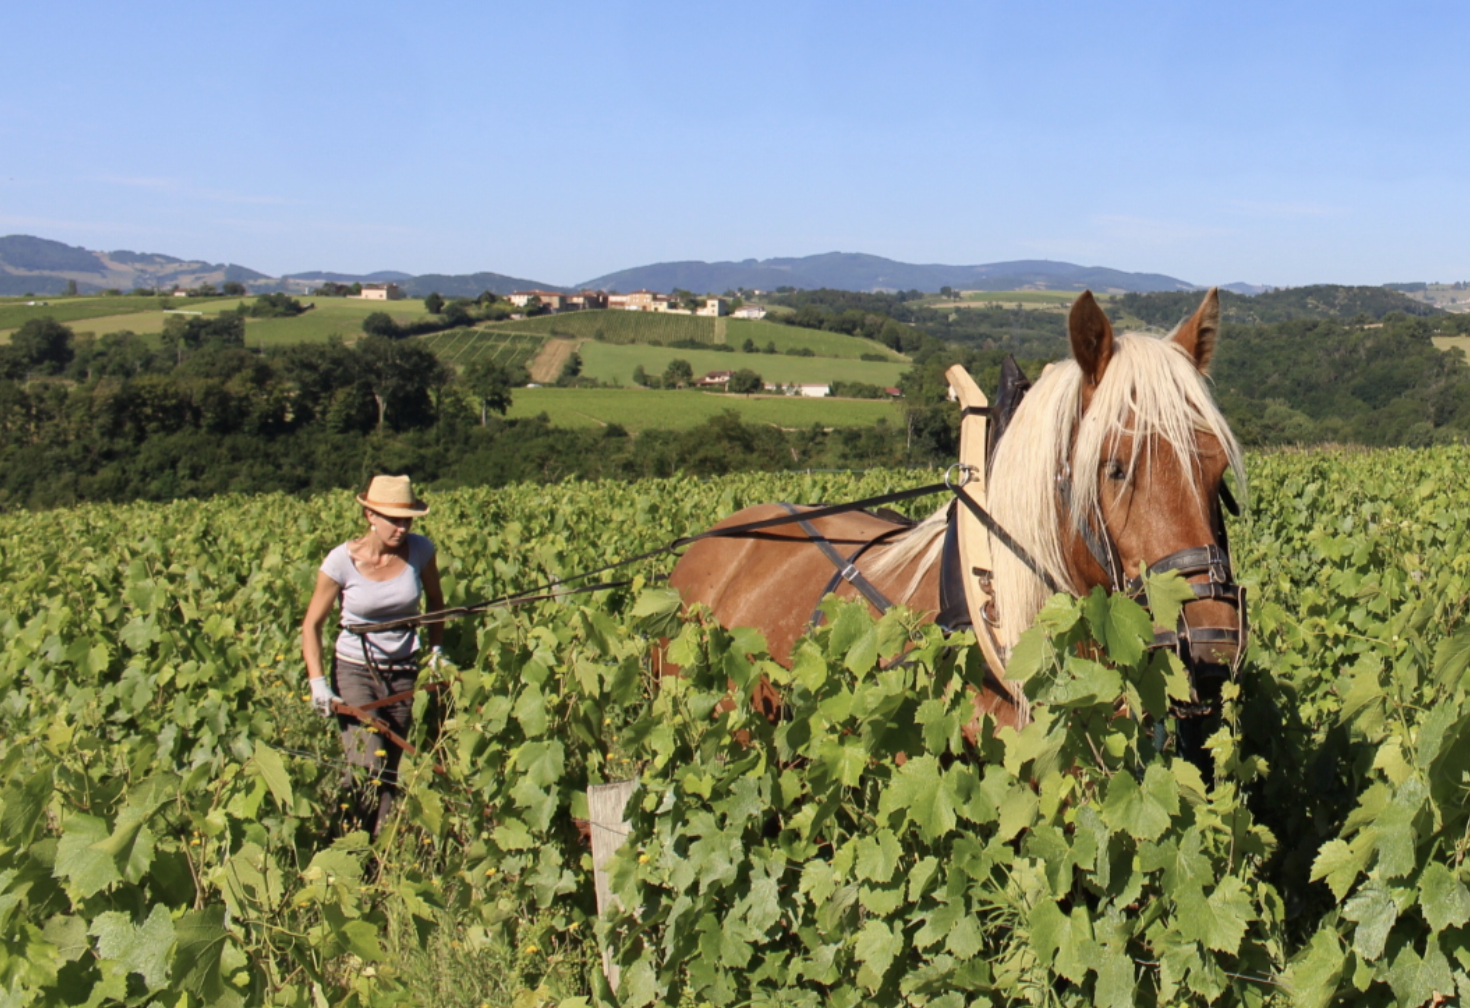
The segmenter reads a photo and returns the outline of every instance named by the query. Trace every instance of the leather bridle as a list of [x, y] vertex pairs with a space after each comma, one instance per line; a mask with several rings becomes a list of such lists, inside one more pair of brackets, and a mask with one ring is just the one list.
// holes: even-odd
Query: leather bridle
[[[1176, 628], [1156, 630], [1150, 648], [1175, 651], [1195, 678], [1233, 679], [1240, 668], [1246, 649], [1249, 628], [1246, 589], [1234, 581], [1223, 511], [1239, 516], [1239, 507], [1226, 484], [1222, 481], [1211, 524], [1216, 542], [1182, 549], [1151, 562], [1145, 570], [1148, 576], [1174, 571], [1186, 579], [1206, 574], [1209, 580], [1190, 584], [1196, 601], [1220, 601], [1232, 607], [1236, 614], [1234, 627], [1190, 627], [1182, 608]], [[1127, 576], [1118, 548], [1103, 523], [1099, 505], [1079, 526], [1081, 537], [1099, 568], [1107, 575], [1111, 592], [1124, 592], [1147, 607], [1144, 578]], [[1203, 660], [1198, 656], [1209, 646], [1235, 647], [1234, 657], [1229, 664]], [[1064, 513], [1071, 513], [1071, 479], [1069, 465], [1056, 477]]]

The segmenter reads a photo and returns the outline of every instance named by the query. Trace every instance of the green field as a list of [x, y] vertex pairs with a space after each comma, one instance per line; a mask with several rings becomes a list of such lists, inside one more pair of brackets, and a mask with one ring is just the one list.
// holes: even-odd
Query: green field
[[[239, 303], [253, 304], [254, 297], [207, 299], [121, 296], [46, 299], [48, 304], [31, 306], [14, 299], [0, 301], [0, 341], [32, 318], [50, 317], [69, 326], [76, 332], [91, 332], [98, 336], [125, 329], [140, 334], [162, 333], [168, 312], [199, 312], [211, 316], [235, 308]], [[253, 346], [265, 344], [278, 345], [322, 341], [336, 334], [351, 339], [361, 334], [361, 321], [374, 312], [385, 311], [399, 323], [411, 322], [427, 314], [421, 299], [386, 302], [351, 299], [302, 297], [302, 304], [315, 304], [314, 309], [292, 318], [247, 320], [247, 344]]]
[[791, 349], [809, 349], [819, 357], [858, 359], [865, 354], [876, 354], [897, 362], [906, 361], [907, 357], [877, 342], [848, 335], [801, 328], [763, 321], [740, 319], [729, 319], [726, 344], [739, 348], [748, 338], [761, 350], [773, 341], [779, 354]]
[[878, 343], [841, 334], [796, 328], [764, 321], [741, 319], [716, 319], [704, 317], [607, 310], [568, 313], [496, 324], [488, 329], [593, 340], [616, 345], [648, 344], [655, 341], [666, 344], [682, 340], [704, 343], [723, 343], [738, 347], [748, 338], [761, 348], [772, 342], [782, 354], [789, 349], [809, 349], [818, 356], [857, 359], [863, 354], [881, 354], [892, 360], [901, 361], [907, 359]]
[[1437, 336], [1432, 338], [1433, 345], [1440, 350], [1459, 349], [1470, 359], [1470, 336]]
[[480, 328], [463, 328], [417, 338], [445, 362], [462, 368], [478, 360], [486, 359], [506, 367], [519, 365], [527, 368], [545, 342], [545, 336], [535, 334], [507, 332]]
[[516, 389], [508, 416], [523, 419], [545, 412], [554, 426], [571, 427], [603, 426], [613, 422], [633, 431], [645, 429], [689, 429], [727, 410], [736, 410], [746, 422], [773, 424], [788, 428], [867, 426], [885, 418], [891, 423], [901, 422], [900, 407], [889, 401], [815, 399], [781, 396], [748, 397], [690, 391], [656, 391], [633, 389], [541, 389]]
[[[7, 336], [30, 320], [49, 317], [78, 331], [112, 332], [125, 327], [137, 332], [161, 332], [164, 310], [187, 310], [214, 314], [234, 307], [240, 299], [191, 299], [160, 297], [120, 296], [34, 299], [37, 304], [27, 305], [28, 299], [0, 299], [0, 335]], [[145, 315], [150, 321], [116, 325], [118, 319]], [[98, 326], [104, 323], [113, 327], [104, 329]], [[146, 324], [153, 328], [139, 328]]]
[[[1071, 291], [1027, 290], [1023, 291], [964, 291], [959, 293], [959, 297], [951, 299], [940, 298], [924, 302], [931, 308], [982, 308], [995, 306], [1008, 307], [1019, 307], [1030, 310], [1043, 310], [1058, 311], [1067, 309], [1076, 299], [1079, 292]], [[1116, 294], [1095, 294], [1096, 300], [1105, 305], [1116, 299]]]
[[302, 304], [314, 304], [316, 308], [291, 318], [248, 320], [246, 339], [249, 345], [282, 345], [323, 341], [335, 335], [351, 340], [361, 336], [361, 322], [373, 312], [385, 312], [402, 325], [422, 318], [427, 314], [422, 300], [411, 299], [389, 302], [336, 298], [301, 298]]
[[655, 340], [665, 343], [684, 340], [710, 344], [719, 342], [715, 318], [626, 311], [596, 310], [550, 315], [495, 324], [492, 329], [604, 341], [615, 344], [646, 343]]
[[634, 368], [640, 365], [650, 374], [661, 374], [673, 358], [688, 360], [697, 378], [709, 371], [749, 369], [761, 375], [764, 380], [783, 384], [840, 381], [863, 382], [883, 386], [893, 386], [909, 366], [903, 363], [883, 363], [819, 357], [800, 357], [776, 354], [704, 351], [641, 345], [618, 346], [588, 341], [579, 348], [583, 363], [583, 374], [607, 383], [630, 385]]

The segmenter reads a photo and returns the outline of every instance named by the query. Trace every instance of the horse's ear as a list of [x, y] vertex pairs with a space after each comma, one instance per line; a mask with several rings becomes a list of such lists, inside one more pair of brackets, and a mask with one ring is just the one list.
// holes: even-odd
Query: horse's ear
[[1194, 360], [1200, 373], [1207, 373], [1214, 353], [1218, 336], [1220, 315], [1218, 288], [1211, 288], [1194, 315], [1180, 325], [1172, 339], [1188, 352]]
[[1071, 307], [1068, 323], [1069, 333], [1073, 356], [1090, 382], [1094, 384], [1100, 381], [1113, 353], [1114, 339], [1111, 323], [1089, 290], [1084, 290]]

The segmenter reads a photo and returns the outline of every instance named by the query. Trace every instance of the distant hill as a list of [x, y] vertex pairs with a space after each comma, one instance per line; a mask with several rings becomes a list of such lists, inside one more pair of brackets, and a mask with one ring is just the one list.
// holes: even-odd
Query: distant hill
[[[1220, 297], [1223, 321], [1246, 324], [1269, 324], [1305, 318], [1349, 320], [1361, 315], [1377, 320], [1394, 311], [1416, 316], [1442, 314], [1440, 309], [1385, 287], [1326, 285], [1274, 289], [1249, 297], [1222, 288]], [[1157, 293], [1125, 294], [1108, 307], [1109, 314], [1115, 317], [1130, 316], [1152, 326], [1170, 329], [1199, 307], [1199, 293]]]
[[411, 274], [390, 270], [364, 274], [353, 274], [319, 271], [286, 274], [280, 279], [287, 280], [297, 280], [307, 283], [316, 284], [328, 282], [344, 283], [363, 282], [401, 282], [412, 278]]
[[1248, 296], [1252, 296], [1270, 291], [1276, 288], [1266, 285], [1257, 285], [1241, 282], [1220, 285], [1220, 290]]
[[569, 290], [561, 286], [488, 272], [452, 276], [434, 274], [417, 276], [399, 271], [380, 271], [366, 274], [314, 271], [276, 277], [239, 265], [186, 260], [158, 253], [129, 251], [100, 252], [28, 235], [0, 236], [0, 296], [59, 294], [73, 281], [81, 294], [115, 288], [124, 291], [139, 287], [170, 289], [176, 287], [190, 289], [206, 283], [218, 286], [226, 282], [241, 282], [253, 293], [283, 290], [300, 294], [323, 282], [397, 282], [411, 296], [420, 297], [436, 291], [447, 297], [475, 297], [487, 290], [502, 296], [523, 289]]
[[274, 290], [280, 283], [259, 272], [243, 266], [182, 259], [156, 253], [139, 253], [127, 250], [98, 252], [28, 235], [0, 236], [0, 295], [53, 294], [63, 291], [73, 281], [80, 292], [88, 293], [113, 288], [125, 290], [138, 286], [170, 288], [174, 286], [189, 288], [205, 283], [243, 282], [254, 289]]
[[770, 291], [785, 286], [806, 289], [831, 288], [863, 292], [913, 290], [935, 292], [946, 286], [967, 290], [1079, 290], [1090, 288], [1098, 292], [1181, 291], [1199, 289], [1188, 282], [1164, 275], [1133, 273], [1045, 260], [1026, 260], [967, 266], [909, 264], [867, 254], [836, 252], [805, 257], [711, 263], [698, 261], [660, 263], [611, 273], [588, 280], [579, 287], [624, 291], [642, 289], [669, 291], [679, 288], [702, 293], [744, 288]]

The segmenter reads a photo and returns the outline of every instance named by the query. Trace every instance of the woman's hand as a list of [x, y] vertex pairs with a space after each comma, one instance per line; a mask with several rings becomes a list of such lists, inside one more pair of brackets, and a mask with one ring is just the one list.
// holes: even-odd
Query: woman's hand
[[334, 702], [342, 702], [340, 697], [334, 692], [325, 677], [314, 677], [309, 680], [311, 692], [311, 703], [318, 714], [324, 718], [329, 717], [333, 713], [332, 706]]

